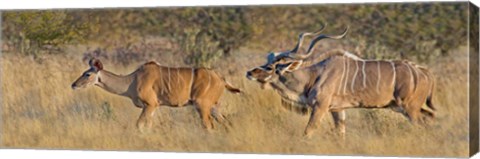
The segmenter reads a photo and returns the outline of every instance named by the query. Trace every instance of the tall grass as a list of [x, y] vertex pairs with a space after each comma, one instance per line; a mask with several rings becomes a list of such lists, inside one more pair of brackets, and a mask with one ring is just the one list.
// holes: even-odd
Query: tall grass
[[[141, 111], [133, 105], [129, 99], [111, 94], [97, 87], [73, 91], [69, 86], [88, 66], [80, 57], [65, 55], [48, 55], [40, 62], [27, 57], [6, 53], [2, 58], [2, 67], [3, 71], [1, 76], [3, 97], [2, 110], [2, 142], [4, 147], [15, 148], [112, 150], [200, 152], [253, 153], [310, 154], [322, 154], [418, 156], [468, 156], [468, 127], [467, 60], [466, 49], [462, 48], [454, 52], [451, 57], [438, 59], [430, 68], [437, 78], [434, 101], [438, 107], [436, 120], [427, 127], [415, 126], [409, 123], [405, 117], [388, 109], [377, 109], [373, 110], [353, 109], [347, 111], [347, 127], [346, 140], [342, 141], [335, 133], [333, 123], [330, 116], [326, 116], [312, 139], [304, 139], [301, 135], [309, 117], [284, 110], [281, 106], [279, 96], [271, 90], [261, 90], [257, 84], [244, 78], [244, 71], [263, 62], [264, 54], [253, 54], [258, 51], [243, 50], [228, 59], [217, 64], [217, 71], [226, 76], [227, 80], [244, 90], [245, 94], [237, 95], [226, 92], [221, 99], [221, 111], [233, 122], [233, 128], [229, 131], [217, 124], [217, 130], [210, 134], [202, 128], [199, 116], [192, 106], [178, 108], [162, 107], [158, 109], [154, 119], [154, 126], [151, 133], [141, 134], [135, 129], [135, 123]], [[140, 63], [119, 67], [105, 61], [104, 68], [119, 74], [125, 74], [134, 70]], [[166, 65], [173, 65], [175, 61], [158, 58], [157, 61]]]

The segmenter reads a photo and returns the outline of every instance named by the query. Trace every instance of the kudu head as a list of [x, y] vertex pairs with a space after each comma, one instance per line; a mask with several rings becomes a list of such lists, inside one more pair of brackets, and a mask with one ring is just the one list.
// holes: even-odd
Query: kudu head
[[[247, 72], [247, 79], [254, 80], [263, 84], [262, 87], [267, 83], [276, 76], [281, 75], [286, 72], [290, 72], [301, 68], [302, 64], [304, 60], [311, 56], [314, 50], [314, 46], [319, 40], [327, 38], [334, 39], [340, 39], [344, 37], [348, 31], [348, 26], [345, 30], [341, 35], [317, 35], [326, 27], [322, 27], [319, 31], [312, 33], [300, 33], [298, 41], [296, 45], [293, 50], [277, 53], [270, 53], [267, 57], [267, 63], [261, 66], [255, 68]], [[318, 36], [314, 38], [310, 44], [305, 54], [301, 54], [297, 52], [301, 48], [303, 41], [304, 36], [313, 36]]]
[[100, 60], [99, 60], [95, 58], [91, 58], [88, 63], [90, 67], [90, 68], [82, 73], [82, 74], [78, 79], [74, 81], [72, 85], [71, 84], [72, 89], [82, 88], [86, 88], [88, 86], [93, 85], [97, 83], [99, 79], [98, 76], [98, 72], [103, 69], [103, 65]]
[[325, 29], [326, 25], [323, 25], [323, 26], [319, 31], [315, 32], [300, 33], [299, 36], [297, 43], [293, 49], [288, 51], [282, 52], [273, 52], [268, 54], [267, 57], [267, 61], [264, 65], [257, 67], [256, 67], [249, 71], [247, 71], [246, 77], [251, 80], [254, 80], [262, 84], [262, 88], [264, 88], [265, 84], [269, 82], [275, 75], [276, 65], [281, 64], [288, 63], [293, 59], [288, 56], [292, 53], [296, 53], [301, 47], [303, 43], [303, 40], [305, 36], [316, 36], [322, 32]]

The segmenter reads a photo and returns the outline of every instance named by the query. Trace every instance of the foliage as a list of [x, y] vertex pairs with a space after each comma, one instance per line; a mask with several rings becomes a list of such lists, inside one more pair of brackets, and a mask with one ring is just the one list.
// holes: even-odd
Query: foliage
[[[438, 55], [445, 55], [452, 49], [467, 43], [464, 39], [467, 35], [467, 23], [468, 3], [398, 3], [396, 4], [350, 4], [310, 6], [278, 6], [267, 8], [253, 8], [255, 20], [254, 24], [259, 24], [266, 30], [263, 35], [258, 37], [260, 41], [264, 40], [278, 42], [278, 38], [287, 37], [284, 39], [290, 41], [288, 47], [292, 47], [298, 33], [308, 31], [314, 31], [320, 28], [320, 24], [325, 23], [329, 24], [325, 33], [333, 34], [337, 34], [348, 25], [351, 28], [346, 40], [341, 41], [352, 48], [363, 46], [360, 50], [370, 58], [388, 57], [409, 58], [420, 61], [426, 61]], [[387, 48], [379, 54], [370, 52], [380, 48]], [[261, 39], [261, 37], [269, 37], [265, 39]]]
[[228, 55], [241, 47], [248, 47], [267, 51], [279, 51], [291, 48], [296, 41], [297, 35], [301, 32], [318, 30], [323, 24], [328, 23], [325, 33], [332, 34], [339, 33], [345, 26], [350, 26], [350, 31], [347, 38], [337, 42], [362, 52], [366, 58], [382, 58], [386, 57], [401, 58], [422, 61], [428, 61], [437, 56], [444, 56], [453, 49], [465, 44], [467, 40], [460, 40], [467, 37], [468, 3], [431, 3], [347, 4], [335, 4], [308, 6], [273, 6], [263, 7], [255, 6], [233, 7], [204, 7], [170, 8], [118, 9], [57, 11], [26, 11], [6, 12], [3, 21], [3, 30], [7, 43], [21, 52], [28, 52], [35, 51], [46, 46], [60, 46], [76, 42], [88, 42], [95, 43], [106, 48], [122, 48], [129, 49], [136, 44], [151, 37], [164, 37], [170, 39], [178, 44], [179, 53], [187, 54], [185, 62], [191, 64], [199, 66], [207, 66], [223, 55]]
[[430, 60], [432, 56], [441, 54], [446, 55], [448, 51], [457, 47], [461, 44], [465, 44], [462, 39], [467, 38], [467, 7], [466, 3], [422, 3], [418, 4], [399, 4], [393, 5], [389, 4], [373, 5], [366, 7], [352, 7], [353, 11], [352, 20], [357, 18], [362, 19], [362, 15], [369, 19], [361, 23], [355, 23], [356, 29], [352, 32], [360, 32], [365, 29], [363, 36], [368, 37], [367, 42], [371, 43], [378, 42], [389, 47], [397, 53], [406, 57], [412, 57], [420, 61], [425, 61]]
[[164, 11], [159, 13], [154, 19], [163, 19], [158, 24], [166, 36], [169, 36], [178, 41], [183, 52], [189, 54], [189, 55], [185, 62], [200, 66], [204, 66], [209, 67], [213, 61], [223, 55], [230, 55], [231, 51], [238, 48], [248, 41], [253, 33], [250, 24], [247, 20], [246, 15], [246, 8], [238, 8], [223, 7], [221, 8], [193, 8], [167, 9]]
[[194, 66], [207, 67], [211, 67], [211, 63], [215, 60], [219, 58], [221, 55], [220, 51], [217, 46], [218, 46], [218, 42], [214, 41], [211, 37], [207, 36], [207, 33], [199, 29], [194, 28], [184, 29], [184, 33], [179, 36], [175, 38], [180, 44], [181, 48], [184, 52], [189, 53], [188, 58], [184, 61], [189, 64], [193, 64]]
[[67, 15], [69, 14], [65, 11], [23, 11], [19, 12], [8, 12], [3, 16], [4, 20], [2, 32], [6, 39], [7, 43], [11, 44], [19, 52], [27, 54], [36, 55], [44, 49], [49, 48], [57, 49], [63, 45], [85, 41], [85, 35], [90, 33], [91, 26], [87, 21], [79, 22], [76, 17]]

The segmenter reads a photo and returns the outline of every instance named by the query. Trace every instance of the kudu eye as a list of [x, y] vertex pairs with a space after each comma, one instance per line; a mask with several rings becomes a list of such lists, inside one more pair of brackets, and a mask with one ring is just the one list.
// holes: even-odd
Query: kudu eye
[[88, 73], [84, 75], [86, 76], [87, 77], [88, 77], [92, 74]]

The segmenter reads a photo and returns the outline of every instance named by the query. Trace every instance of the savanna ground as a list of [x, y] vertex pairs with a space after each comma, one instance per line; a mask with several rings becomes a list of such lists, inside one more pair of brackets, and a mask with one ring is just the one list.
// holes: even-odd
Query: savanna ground
[[[284, 110], [280, 105], [280, 98], [271, 90], [261, 90], [257, 84], [244, 78], [244, 73], [249, 67], [258, 65], [263, 62], [264, 55], [244, 53], [245, 56], [232, 57], [240, 65], [230, 65], [226, 62], [221, 65], [238, 70], [230, 74], [224, 70], [218, 70], [234, 85], [243, 89], [244, 94], [236, 95], [226, 92], [221, 99], [221, 110], [235, 126], [227, 133], [221, 126], [212, 135], [203, 130], [198, 115], [192, 106], [180, 108], [160, 107], [155, 117], [152, 134], [140, 134], [135, 128], [135, 123], [141, 110], [133, 106], [129, 99], [111, 94], [97, 87], [74, 91], [70, 87], [71, 83], [89, 66], [78, 57], [58, 56], [50, 56], [40, 63], [36, 62], [31, 59], [12, 55], [4, 55], [2, 63], [3, 121], [3, 147], [18, 148], [120, 150], [205, 152], [308, 154], [352, 154], [435, 156], [455, 156], [468, 154], [467, 78], [466, 65], [467, 58], [465, 50], [459, 50], [454, 57], [438, 60], [438, 65], [429, 67], [437, 77], [437, 84], [434, 101], [438, 108], [437, 118], [434, 123], [424, 128], [411, 125], [403, 116], [390, 110], [369, 110], [353, 109], [347, 111], [347, 133], [345, 143], [335, 136], [331, 119], [327, 116], [312, 139], [303, 138], [302, 133], [309, 117]], [[125, 74], [136, 69], [138, 63], [123, 68], [106, 63], [105, 68], [119, 74]], [[166, 65], [174, 65], [172, 61], [160, 59], [154, 59]]]
[[[154, 117], [154, 125], [151, 133], [141, 134], [134, 125], [142, 109], [134, 107], [129, 99], [111, 94], [98, 87], [92, 87], [75, 91], [70, 88], [71, 84], [88, 66], [81, 53], [88, 52], [93, 44], [68, 45], [63, 51], [67, 54], [26, 55], [19, 53], [4, 53], [1, 60], [2, 102], [1, 113], [2, 117], [1, 142], [2, 147], [15, 148], [145, 151], [202, 152], [240, 153], [304, 154], [329, 155], [428, 156], [468, 156], [468, 69], [467, 45], [459, 45], [443, 56], [434, 57], [433, 61], [425, 64], [437, 78], [434, 99], [437, 108], [435, 120], [424, 127], [413, 125], [403, 116], [388, 109], [352, 109], [347, 111], [346, 138], [344, 142], [335, 134], [333, 122], [330, 115], [325, 116], [319, 128], [310, 140], [301, 136], [309, 118], [281, 108], [280, 97], [272, 90], [261, 90], [258, 84], [245, 78], [246, 71], [265, 62], [266, 49], [257, 47], [242, 47], [233, 51], [230, 56], [222, 57], [213, 64], [213, 68], [234, 85], [242, 89], [245, 93], [237, 95], [226, 91], [220, 100], [221, 104], [220, 110], [233, 124], [233, 128], [228, 131], [216, 123], [217, 127], [213, 133], [209, 133], [202, 128], [198, 113], [190, 106], [180, 108], [160, 107]], [[189, 66], [182, 61], [184, 57], [171, 52], [164, 52], [154, 49], [144, 48], [145, 52], [156, 53], [148, 60], [154, 60], [166, 66]], [[138, 60], [123, 65], [103, 57], [104, 68], [118, 74], [130, 73], [146, 60]], [[320, 44], [323, 50], [343, 46], [331, 41]], [[278, 48], [291, 48], [287, 46], [280, 46], [273, 51], [282, 51]], [[119, 57], [128, 61], [130, 57]], [[120, 50], [110, 50], [114, 53]]]

